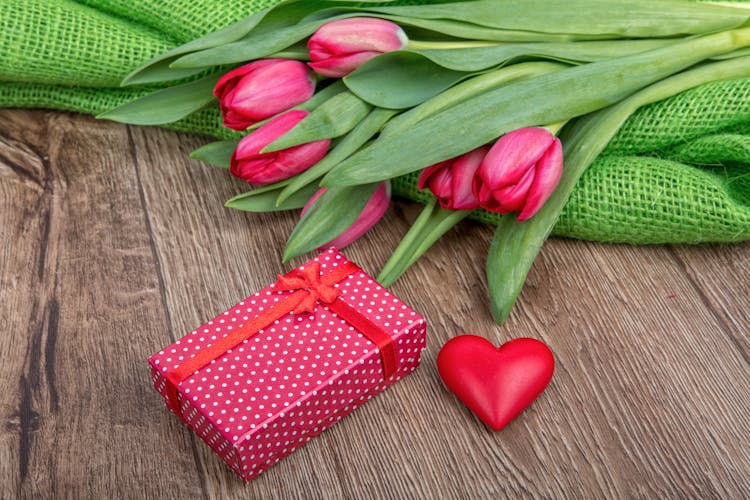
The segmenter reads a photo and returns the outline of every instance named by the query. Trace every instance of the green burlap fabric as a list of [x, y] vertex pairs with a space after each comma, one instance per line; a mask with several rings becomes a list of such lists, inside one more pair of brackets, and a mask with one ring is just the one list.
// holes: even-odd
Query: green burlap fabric
[[[555, 234], [593, 240], [638, 243], [687, 242], [729, 242], [750, 239], [750, 78], [706, 85], [642, 109], [630, 119], [580, 181], [555, 228]], [[122, 77], [153, 55], [239, 19], [273, 2], [264, 0], [0, 0], [0, 107], [36, 107], [98, 113], [145, 93], [147, 89], [117, 88]], [[217, 110], [207, 110], [170, 126], [175, 129], [226, 138], [229, 132], [221, 127]], [[398, 179], [394, 184], [394, 192], [422, 202], [427, 195], [416, 192], [414, 175]], [[477, 211], [476, 218], [492, 224], [496, 215]]]

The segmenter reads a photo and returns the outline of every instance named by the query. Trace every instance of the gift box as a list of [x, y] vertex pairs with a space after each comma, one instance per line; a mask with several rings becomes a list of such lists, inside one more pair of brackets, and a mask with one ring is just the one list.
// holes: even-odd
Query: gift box
[[253, 478], [417, 367], [425, 344], [426, 324], [424, 319], [335, 249], [330, 249], [219, 315], [149, 358], [154, 387], [163, 396], [165, 403], [246, 482]]

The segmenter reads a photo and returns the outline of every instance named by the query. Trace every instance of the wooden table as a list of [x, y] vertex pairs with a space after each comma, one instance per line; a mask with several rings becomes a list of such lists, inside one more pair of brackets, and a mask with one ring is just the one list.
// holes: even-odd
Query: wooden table
[[[566, 497], [737, 498], [750, 496], [750, 245], [632, 247], [558, 239], [549, 241], [535, 264], [515, 310], [505, 326], [496, 326], [489, 315], [483, 267], [492, 228], [465, 222], [448, 235], [393, 287], [394, 292], [426, 316], [431, 326], [421, 368], [246, 486], [166, 409], [149, 384], [146, 357], [290, 268], [279, 264], [285, 239], [297, 219], [296, 213], [249, 214], [223, 209], [222, 202], [247, 187], [224, 172], [188, 160], [187, 153], [206, 139], [155, 129], [124, 126], [74, 114], [42, 111], [1, 110], [0, 123], [0, 498], [443, 498]], [[545, 394], [502, 432], [492, 433], [442, 387], [435, 366], [436, 354], [446, 339], [464, 332], [478, 333], [496, 343], [527, 335], [547, 341], [557, 357], [556, 375]], [[417, 213], [416, 205], [398, 201], [380, 225], [346, 252], [370, 272], [377, 271]]]

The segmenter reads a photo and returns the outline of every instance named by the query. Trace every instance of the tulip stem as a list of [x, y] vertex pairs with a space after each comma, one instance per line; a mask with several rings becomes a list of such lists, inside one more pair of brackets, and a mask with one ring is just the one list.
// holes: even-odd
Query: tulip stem
[[389, 287], [398, 277], [392, 277], [399, 264], [405, 261], [405, 257], [409, 252], [410, 247], [414, 246], [423, 227], [427, 222], [435, 209], [437, 202], [436, 198], [430, 198], [430, 199], [396, 248], [376, 279], [379, 282], [385, 287]]
[[417, 260], [441, 237], [459, 222], [468, 216], [472, 212], [469, 210], [450, 210], [439, 208], [433, 218], [434, 224], [430, 227], [426, 235], [422, 238], [421, 242], [413, 252], [411, 257], [408, 262], [407, 267], [411, 266]]
[[444, 234], [472, 212], [465, 210], [449, 210], [438, 207], [436, 198], [431, 198], [411, 227], [379, 274], [377, 280], [385, 287], [389, 287]]

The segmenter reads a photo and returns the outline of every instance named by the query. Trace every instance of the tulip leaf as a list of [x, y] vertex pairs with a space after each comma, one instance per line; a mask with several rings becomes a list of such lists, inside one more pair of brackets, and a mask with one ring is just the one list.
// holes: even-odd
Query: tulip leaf
[[169, 65], [183, 55], [193, 52], [227, 44], [240, 39], [248, 34], [270, 11], [287, 3], [282, 2], [274, 7], [265, 9], [243, 19], [228, 26], [158, 55], [132, 72], [124, 78], [122, 85], [131, 85], [174, 80], [185, 77], [186, 70], [169, 69]]
[[173, 68], [190, 68], [224, 64], [232, 64], [261, 58], [286, 49], [296, 44], [313, 33], [323, 24], [332, 19], [325, 17], [311, 22], [301, 21], [308, 15], [319, 10], [324, 11], [329, 7], [340, 5], [340, 2], [328, 0], [319, 2], [292, 2], [272, 11], [261, 20], [254, 29], [241, 38], [228, 43], [214, 46], [187, 54], [171, 63]]
[[564, 148], [565, 164], [559, 184], [544, 206], [527, 222], [519, 222], [511, 214], [503, 217], [497, 227], [487, 258], [487, 277], [490, 294], [492, 314], [498, 323], [502, 323], [508, 316], [520, 292], [532, 263], [558, 219], [561, 212], [581, 175], [596, 158], [633, 112], [642, 106], [665, 99], [691, 88], [714, 81], [725, 80], [750, 76], [750, 56], [741, 58], [703, 65], [662, 80], [634, 94], [628, 98], [612, 106], [590, 114], [576, 121], [575, 126], [564, 129], [561, 138]]
[[320, 140], [338, 137], [345, 134], [351, 130], [366, 117], [371, 110], [371, 106], [350, 92], [346, 91], [334, 96], [315, 109], [292, 129], [281, 137], [263, 149], [262, 153], [278, 151], [302, 144]]
[[323, 179], [322, 185], [337, 186], [371, 183], [399, 176], [457, 156], [494, 140], [503, 134], [519, 128], [560, 122], [598, 110], [620, 101], [643, 87], [711, 57], [750, 45], [750, 28], [693, 38], [663, 48], [623, 57], [576, 66], [511, 82], [459, 103], [425, 118], [397, 134], [384, 134], [372, 143], [342, 162]]
[[584, 63], [626, 56], [660, 48], [677, 42], [671, 39], [644, 39], [638, 40], [559, 42], [525, 43], [508, 43], [488, 46], [435, 50], [420, 50], [416, 52], [439, 66], [457, 71], [474, 72], [484, 70], [521, 59], [535, 58], [548, 59], [570, 63]]
[[197, 160], [225, 169], [230, 169], [230, 160], [239, 142], [239, 138], [233, 140], [229, 140], [213, 142], [196, 149], [190, 153], [190, 158]]
[[286, 245], [283, 260], [285, 262], [295, 257], [325, 245], [341, 234], [354, 223], [378, 187], [380, 183], [373, 184], [327, 189], [315, 202], [300, 220], [290, 235]]
[[750, 18], [750, 11], [739, 8], [674, 0], [601, 0], [594, 2], [587, 0], [526, 0], [520, 4], [514, 0], [476, 0], [471, 2], [440, 3], [412, 6], [399, 6], [369, 7], [369, 11], [421, 19], [458, 21], [495, 29], [573, 35], [583, 34], [613, 38], [650, 38], [710, 33], [740, 27]]
[[177, 58], [177, 56], [149, 63], [149, 66], [138, 70], [127, 77], [122, 83], [122, 86], [139, 85], [166, 82], [190, 77], [199, 74], [207, 68], [200, 68], [178, 69], [170, 68], [170, 64]]
[[370, 60], [344, 79], [347, 87], [361, 98], [374, 105], [389, 108], [405, 108], [415, 106], [439, 94], [450, 87], [481, 72], [524, 59], [548, 59], [571, 63], [591, 62], [634, 54], [663, 47], [676, 42], [672, 40], [653, 39], [655, 40], [599, 41], [552, 43], [507, 44], [479, 47], [417, 51], [409, 50], [389, 52]]
[[375, 57], [344, 78], [344, 82], [351, 91], [362, 99], [378, 107], [397, 109], [408, 108], [419, 104], [472, 75], [469, 73], [447, 69], [436, 64], [422, 55], [407, 51], [394, 51]]
[[159, 125], [179, 120], [215, 101], [212, 91], [221, 76], [217, 74], [205, 77], [198, 80], [174, 86], [159, 90], [100, 114], [96, 118], [138, 125]]
[[439, 94], [446, 89], [476, 74], [520, 59], [539, 58], [574, 63], [591, 62], [634, 54], [673, 44], [674, 40], [649, 40], [601, 41], [550, 43], [507, 44], [478, 47], [419, 51], [409, 50], [389, 52], [371, 60], [343, 79], [348, 88], [364, 100], [376, 106], [395, 109], [413, 107]]
[[501, 85], [517, 80], [562, 69], [568, 66], [558, 63], [537, 61], [509, 65], [483, 74], [460, 83], [418, 106], [402, 113], [388, 122], [382, 131], [380, 137], [385, 138], [393, 134], [399, 134], [403, 130], [408, 129], [428, 117], [472, 97], [480, 95]]
[[314, 184], [307, 185], [296, 192], [281, 203], [277, 203], [277, 199], [279, 194], [286, 184], [286, 180], [280, 183], [276, 183], [272, 185], [261, 187], [235, 197], [229, 200], [225, 203], [225, 207], [250, 212], [268, 212], [298, 209], [302, 208], [317, 190], [318, 186]]
[[319, 162], [307, 170], [292, 178], [290, 184], [279, 194], [278, 203], [282, 202], [298, 190], [320, 178], [337, 164], [355, 152], [380, 130], [390, 117], [394, 115], [396, 111], [376, 108], [350, 132]]
[[567, 42], [579, 40], [597, 40], [603, 37], [595, 35], [589, 35], [585, 33], [575, 34], [542, 33], [538, 32], [514, 30], [504, 30], [484, 27], [474, 24], [454, 20], [436, 19], [421, 19], [402, 16], [379, 14], [382, 18], [390, 20], [401, 25], [406, 25], [457, 38], [476, 40], [519, 43], [524, 42]]

